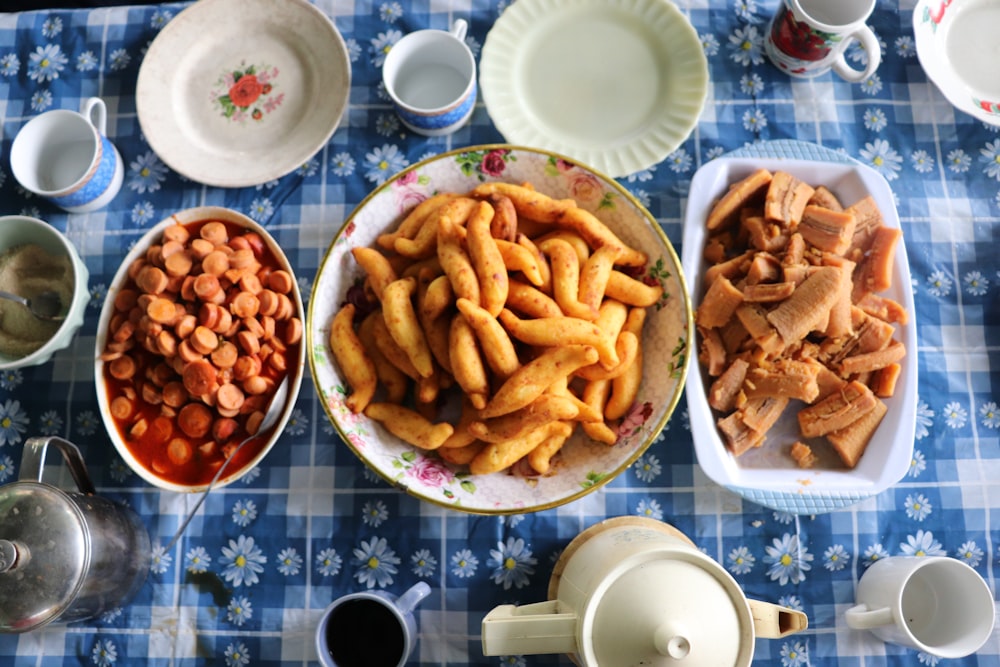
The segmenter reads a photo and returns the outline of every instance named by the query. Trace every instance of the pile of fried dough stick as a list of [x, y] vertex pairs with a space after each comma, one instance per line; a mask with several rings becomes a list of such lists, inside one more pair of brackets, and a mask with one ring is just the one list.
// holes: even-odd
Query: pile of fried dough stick
[[[349, 299], [332, 318], [329, 345], [351, 391], [345, 402], [349, 409], [377, 421], [400, 439], [480, 475], [509, 469], [517, 463], [524, 474], [553, 474], [553, 458], [579, 426], [592, 439], [612, 446], [617, 440], [616, 424], [633, 405], [642, 377], [642, 334], [647, 308], [660, 301], [664, 289], [631, 276], [648, 262], [646, 254], [623, 243], [603, 222], [572, 199], [555, 199], [535, 190], [531, 184], [483, 183], [467, 193], [439, 193], [423, 201], [405, 215], [395, 230], [378, 236], [375, 247], [354, 247], [351, 252], [365, 274], [362, 299]], [[447, 405], [461, 405], [447, 415]]]
[[854, 469], [888, 409], [883, 399], [893, 395], [906, 349], [895, 337], [895, 324], [906, 324], [907, 314], [900, 304], [878, 294], [890, 288], [895, 252], [902, 231], [885, 226], [882, 215], [871, 195], [845, 207], [827, 187], [807, 183], [786, 172], [759, 169], [729, 187], [710, 212], [706, 224], [709, 236], [705, 248], [704, 296], [696, 312], [700, 361], [713, 381], [708, 390], [709, 405], [721, 415], [716, 423], [729, 449], [737, 456], [764, 444], [768, 432], [794, 400], [806, 404], [796, 412], [801, 439], [784, 445], [800, 467], [812, 467], [818, 458], [809, 442], [829, 442], [845, 466]]

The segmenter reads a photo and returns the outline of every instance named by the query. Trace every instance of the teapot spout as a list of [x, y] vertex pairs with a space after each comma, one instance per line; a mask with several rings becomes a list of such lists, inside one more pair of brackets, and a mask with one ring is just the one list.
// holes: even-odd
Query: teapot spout
[[752, 599], [748, 600], [752, 615], [756, 638], [782, 638], [805, 630], [808, 626], [808, 618], [803, 612]]
[[577, 617], [575, 613], [559, 612], [557, 600], [526, 605], [500, 605], [489, 612], [484, 618], [482, 624], [482, 646], [484, 656], [577, 653], [576, 631]]

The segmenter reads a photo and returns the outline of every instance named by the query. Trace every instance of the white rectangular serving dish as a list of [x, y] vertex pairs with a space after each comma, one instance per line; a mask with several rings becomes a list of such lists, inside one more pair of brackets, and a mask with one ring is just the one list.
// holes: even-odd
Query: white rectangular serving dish
[[[764, 445], [735, 458], [724, 444], [716, 425], [717, 416], [708, 405], [706, 391], [711, 381], [698, 361], [698, 339], [693, 347], [686, 387], [692, 433], [698, 461], [708, 478], [762, 504], [803, 514], [845, 505], [845, 499], [854, 502], [887, 489], [906, 474], [912, 457], [917, 395], [917, 346], [913, 296], [905, 240], [897, 245], [891, 289], [880, 294], [899, 302], [910, 315], [907, 325], [897, 325], [896, 338], [905, 344], [907, 351], [894, 396], [885, 400], [889, 410], [855, 469], [846, 469], [829, 447], [813, 447], [820, 460], [812, 469], [800, 469], [787, 453], [787, 446], [799, 438], [796, 411], [803, 404], [793, 402], [770, 432]], [[703, 297], [703, 249], [707, 237], [705, 222], [713, 204], [730, 186], [757, 169], [783, 170], [814, 186], [826, 185], [846, 207], [870, 194], [874, 198], [888, 227], [901, 228], [893, 195], [885, 179], [873, 169], [854, 161], [836, 162], [777, 158], [721, 157], [704, 164], [693, 177], [685, 216], [681, 263], [691, 291], [692, 303], [697, 307]]]

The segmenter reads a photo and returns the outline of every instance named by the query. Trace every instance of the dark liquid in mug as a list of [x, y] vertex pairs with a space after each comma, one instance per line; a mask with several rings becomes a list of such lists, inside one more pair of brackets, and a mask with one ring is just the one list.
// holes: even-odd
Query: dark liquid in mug
[[386, 605], [374, 600], [364, 598], [349, 600], [335, 607], [328, 620], [326, 631], [327, 646], [331, 657], [338, 667], [395, 667], [404, 655], [404, 634], [399, 619]]

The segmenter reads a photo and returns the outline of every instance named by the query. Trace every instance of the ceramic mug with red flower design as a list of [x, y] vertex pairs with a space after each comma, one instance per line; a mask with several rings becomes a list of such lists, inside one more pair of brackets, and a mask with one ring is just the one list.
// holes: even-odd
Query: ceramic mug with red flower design
[[[861, 82], [873, 75], [881, 61], [881, 48], [876, 36], [866, 22], [874, 9], [877, 0], [782, 0], [766, 31], [765, 50], [769, 58], [778, 68], [795, 77], [807, 78], [823, 75], [831, 69], [848, 82]], [[856, 40], [865, 53], [863, 69], [856, 69], [848, 65], [845, 56], [846, 48]]]
[[458, 18], [450, 31], [431, 29], [419, 30], [406, 35], [392, 46], [383, 64], [383, 83], [403, 124], [412, 131], [427, 136], [442, 136], [452, 133], [466, 123], [472, 115], [477, 95], [476, 66], [474, 56], [464, 40], [467, 30], [467, 22]]

